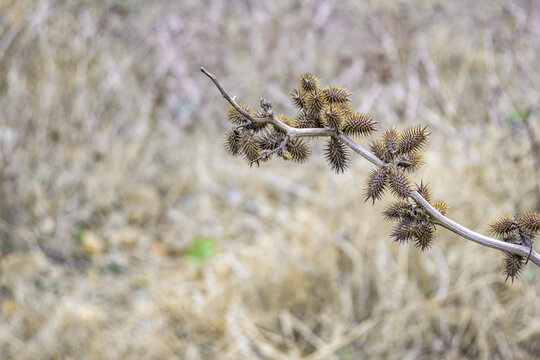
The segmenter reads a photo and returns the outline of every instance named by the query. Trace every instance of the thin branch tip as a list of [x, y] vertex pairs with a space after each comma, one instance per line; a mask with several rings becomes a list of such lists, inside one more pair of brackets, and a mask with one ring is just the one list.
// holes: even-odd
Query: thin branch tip
[[202, 65], [200, 69], [201, 71], [202, 72], [208, 76], [212, 78], [214, 76], [206, 70]]

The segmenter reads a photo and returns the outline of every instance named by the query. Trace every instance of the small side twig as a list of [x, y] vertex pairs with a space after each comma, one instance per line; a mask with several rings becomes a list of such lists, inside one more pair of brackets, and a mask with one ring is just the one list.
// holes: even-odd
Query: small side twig
[[283, 140], [278, 147], [270, 151], [264, 151], [262, 155], [258, 158], [251, 161], [250, 160], [250, 165], [256, 162], [259, 164], [259, 161], [263, 161], [267, 159], [272, 155], [274, 154], [282, 151], [290, 140], [291, 139], [289, 135], [286, 135]]

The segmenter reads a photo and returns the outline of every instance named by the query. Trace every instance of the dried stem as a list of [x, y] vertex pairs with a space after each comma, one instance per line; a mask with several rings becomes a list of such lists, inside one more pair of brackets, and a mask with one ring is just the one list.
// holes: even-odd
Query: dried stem
[[249, 162], [252, 164], [256, 161], [258, 165], [260, 160], [261, 161], [262, 161], [268, 158], [275, 153], [282, 151], [289, 142], [290, 138], [290, 135], [286, 135], [278, 147], [270, 151], [264, 151], [262, 155], [258, 158]]
[[[277, 127], [286, 133], [290, 140], [299, 137], [323, 137], [327, 136], [336, 138], [344, 142], [347, 146], [370, 162], [377, 166], [383, 165], [383, 162], [370, 152], [355, 142], [347, 136], [329, 129], [317, 128], [306, 128], [300, 129], [289, 126], [280, 120], [275, 116], [273, 111], [269, 109], [267, 118], [255, 118], [239, 106], [236, 102], [222, 87], [214, 75], [210, 73], [201, 66], [201, 71], [211, 79], [223, 96], [237, 111], [250, 120], [256, 123], [269, 123]], [[530, 254], [530, 249], [528, 246], [512, 244], [482, 235], [467, 228], [446, 217], [439, 212], [425, 199], [416, 191], [411, 191], [411, 197], [431, 215], [435, 220], [436, 224], [441, 226], [467, 239], [479, 244], [502, 251], [520, 255], [526, 258]], [[540, 267], [540, 256], [537, 252], [533, 250], [530, 256], [530, 261]]]

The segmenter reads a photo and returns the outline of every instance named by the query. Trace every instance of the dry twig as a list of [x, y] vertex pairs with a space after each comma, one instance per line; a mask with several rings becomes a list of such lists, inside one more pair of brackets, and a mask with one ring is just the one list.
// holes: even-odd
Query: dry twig
[[[302, 137], [329, 137], [340, 140], [355, 152], [378, 167], [385, 166], [385, 162], [381, 160], [371, 152], [361, 146], [345, 134], [328, 128], [297, 128], [290, 126], [275, 115], [270, 103], [261, 98], [261, 104], [266, 104], [265, 112], [267, 116], [264, 118], [255, 117], [240, 106], [223, 88], [214, 75], [210, 73], [202, 66], [201, 71], [208, 76], [219, 90], [224, 98], [241, 114], [250, 121], [257, 124], [271, 124], [285, 133], [287, 141], [283, 141], [280, 146], [280, 151], [286, 143]], [[540, 267], [540, 255], [529, 246], [503, 241], [477, 233], [463, 226], [441, 214], [435, 207], [416, 190], [411, 190], [408, 196], [414, 199], [433, 219], [433, 224], [441, 226], [469, 240], [484, 246], [527, 258], [533, 263]]]

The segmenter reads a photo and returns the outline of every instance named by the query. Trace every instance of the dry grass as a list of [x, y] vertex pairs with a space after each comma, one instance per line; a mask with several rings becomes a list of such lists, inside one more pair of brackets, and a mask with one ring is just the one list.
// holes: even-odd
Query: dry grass
[[[440, 229], [434, 249], [424, 254], [389, 241], [390, 225], [382, 220], [380, 203], [373, 207], [362, 200], [363, 185], [370, 166], [357, 156], [346, 175], [334, 176], [324, 163], [320, 145], [309, 163], [299, 166], [278, 161], [253, 169], [225, 155], [221, 145], [225, 103], [211, 83], [198, 70], [202, 64], [215, 74], [230, 92], [255, 106], [261, 94], [285, 112], [293, 110], [286, 97], [301, 72], [315, 72], [323, 81], [350, 88], [359, 110], [368, 111], [383, 125], [428, 124], [433, 133], [426, 164], [416, 179], [429, 180], [436, 196], [450, 202], [452, 218], [483, 233], [494, 216], [539, 209], [539, 170], [523, 125], [509, 121], [518, 113], [532, 107], [531, 124], [539, 135], [538, 102], [540, 94], [540, 2], [462, 1], [434, 4], [424, 1], [392, 3], [366, 2], [285, 1], [263, 6], [254, 1], [146, 1], [4, 0], [0, 5], [0, 359], [127, 359], [208, 359], [505, 358], [534, 358], [540, 356], [539, 270], [530, 266], [517, 284], [505, 283], [499, 273], [501, 255]], [[217, 247], [215, 255], [195, 265], [185, 253], [190, 243], [199, 236], [210, 237]]]

